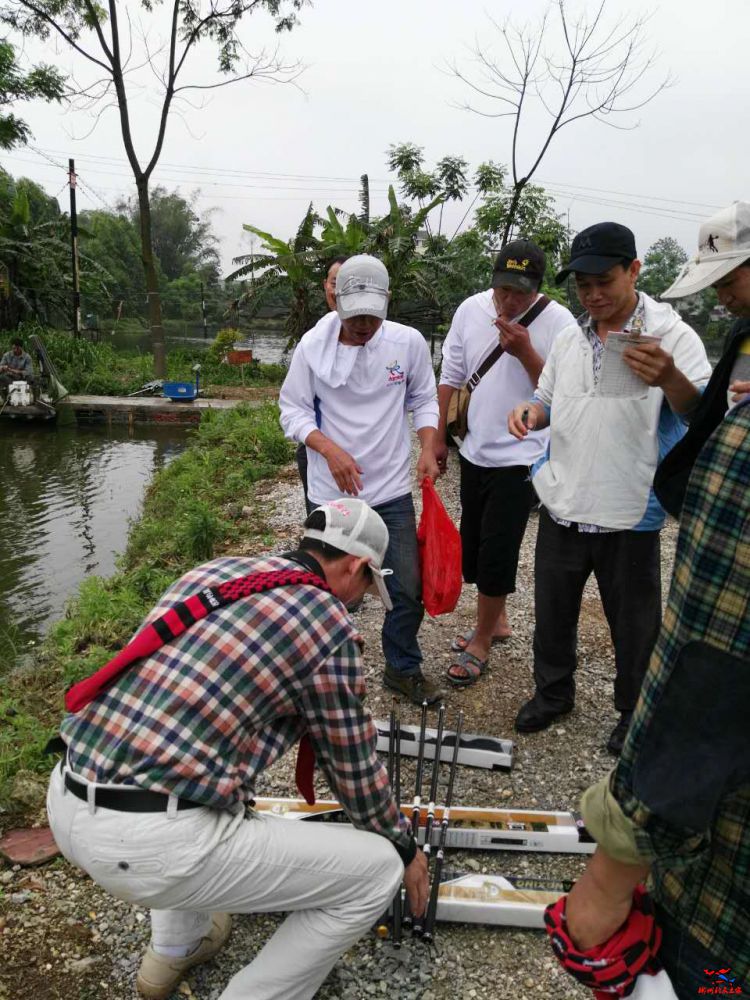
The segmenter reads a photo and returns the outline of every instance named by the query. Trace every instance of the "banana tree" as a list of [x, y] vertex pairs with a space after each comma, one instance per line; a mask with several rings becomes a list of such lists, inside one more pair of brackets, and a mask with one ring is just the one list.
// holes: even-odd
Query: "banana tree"
[[[260, 255], [248, 254], [234, 258], [233, 263], [242, 265], [228, 276], [228, 280], [235, 280], [252, 275], [254, 279], [241, 298], [242, 303], [249, 308], [251, 315], [255, 315], [270, 292], [281, 287], [289, 287], [292, 297], [292, 307], [287, 318], [286, 329], [289, 347], [312, 325], [316, 313], [322, 312], [322, 294], [320, 271], [320, 241], [313, 232], [320, 221], [311, 203], [294, 237], [287, 242], [250, 224], [244, 224], [243, 229], [259, 237], [263, 251]], [[261, 272], [257, 280], [253, 276], [257, 268]]]
[[396, 318], [404, 315], [407, 301], [418, 301], [430, 311], [439, 310], [440, 305], [430, 271], [432, 266], [418, 253], [418, 236], [429, 213], [443, 202], [445, 195], [438, 195], [416, 212], [398, 202], [393, 186], [388, 187], [389, 213], [373, 223], [366, 251], [380, 257], [387, 269], [390, 277], [391, 297], [390, 315]]

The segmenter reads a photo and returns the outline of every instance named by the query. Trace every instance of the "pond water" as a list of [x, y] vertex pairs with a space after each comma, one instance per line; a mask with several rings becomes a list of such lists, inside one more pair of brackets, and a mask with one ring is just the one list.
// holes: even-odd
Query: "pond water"
[[[252, 345], [254, 358], [263, 363], [277, 363], [283, 360], [287, 339], [285, 332], [277, 325], [266, 326], [260, 323], [246, 339]], [[216, 331], [209, 329], [209, 338], [204, 338], [201, 331], [191, 324], [185, 324], [185, 330], [178, 334], [166, 334], [167, 350], [171, 347], [181, 347], [187, 350], [204, 350], [212, 344]], [[101, 333], [101, 342], [110, 342], [116, 349], [139, 350], [149, 354], [151, 347], [150, 338], [147, 331], [135, 333], [127, 333], [117, 332], [113, 334]]]
[[[253, 349], [253, 357], [261, 363], [278, 363], [288, 359], [290, 355], [285, 355], [287, 335], [279, 326], [264, 325], [260, 323], [246, 339]], [[202, 350], [211, 345], [215, 332], [210, 331], [207, 339], [193, 327], [186, 324], [185, 332], [179, 335], [167, 335], [167, 347], [182, 347], [188, 350]], [[139, 350], [147, 353], [151, 350], [150, 339], [147, 332], [140, 333], [112, 334], [102, 333], [101, 338], [103, 342], [110, 342], [116, 349]], [[439, 358], [442, 345], [442, 337], [434, 336], [429, 341], [435, 361]]]
[[184, 448], [187, 434], [174, 428], [137, 428], [129, 435], [127, 428], [73, 427], [68, 428], [0, 421], [0, 640], [0, 673], [22, 663], [51, 622], [63, 616], [66, 601], [76, 593], [79, 584], [88, 575], [109, 575], [114, 571], [116, 556], [124, 550], [131, 519], [138, 517], [146, 488], [156, 472]]

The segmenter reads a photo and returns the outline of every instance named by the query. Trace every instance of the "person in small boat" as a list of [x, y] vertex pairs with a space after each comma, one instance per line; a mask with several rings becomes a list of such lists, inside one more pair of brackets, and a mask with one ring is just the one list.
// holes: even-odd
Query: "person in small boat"
[[10, 350], [4, 353], [0, 361], [0, 389], [7, 389], [13, 381], [24, 380], [31, 382], [33, 378], [33, 369], [31, 357], [23, 348], [23, 342], [16, 337], [11, 343]]

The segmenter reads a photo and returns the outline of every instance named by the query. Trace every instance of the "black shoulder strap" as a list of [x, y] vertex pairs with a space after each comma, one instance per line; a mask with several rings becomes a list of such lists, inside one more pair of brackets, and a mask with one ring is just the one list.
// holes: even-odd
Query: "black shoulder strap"
[[[502, 345], [498, 344], [483, 361], [477, 370], [468, 379], [466, 387], [469, 393], [473, 391], [484, 376], [492, 367], [505, 351]], [[534, 304], [518, 321], [520, 325], [528, 328], [547, 306], [551, 300], [546, 295], [542, 295]]]

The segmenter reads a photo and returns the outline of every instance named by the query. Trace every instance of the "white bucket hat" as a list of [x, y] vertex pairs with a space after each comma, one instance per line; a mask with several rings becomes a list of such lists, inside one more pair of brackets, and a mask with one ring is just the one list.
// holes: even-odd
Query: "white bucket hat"
[[687, 262], [672, 285], [659, 295], [663, 299], [674, 299], [688, 297], [712, 285], [750, 258], [750, 203], [736, 201], [701, 225], [699, 232], [699, 252]]
[[392, 602], [385, 585], [385, 577], [394, 571], [382, 567], [389, 540], [388, 529], [380, 516], [364, 501], [352, 498], [343, 498], [320, 506], [314, 510], [324, 513], [326, 526], [322, 529], [305, 528], [303, 537], [321, 541], [351, 555], [367, 558], [377, 593], [386, 610], [392, 610]]

